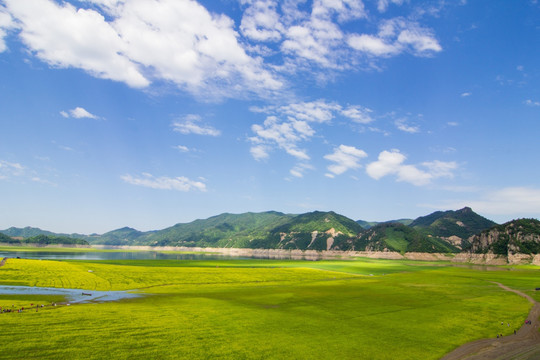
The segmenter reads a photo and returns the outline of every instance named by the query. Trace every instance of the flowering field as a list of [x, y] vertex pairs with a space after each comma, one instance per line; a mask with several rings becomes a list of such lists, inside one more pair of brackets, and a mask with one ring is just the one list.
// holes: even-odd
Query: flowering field
[[285, 359], [437, 359], [461, 344], [475, 339], [510, 333], [524, 321], [530, 306], [525, 299], [503, 290], [490, 281], [497, 281], [532, 294], [539, 271], [533, 268], [493, 271], [454, 267], [444, 263], [407, 262], [375, 260], [302, 262], [298, 261], [245, 260], [229, 261], [129, 261], [58, 261], [9, 259], [0, 270], [0, 284], [72, 288], [90, 290], [136, 290], [146, 296], [114, 302], [62, 305], [63, 300], [53, 296], [0, 295], [0, 307], [28, 307], [43, 304], [44, 308], [18, 313], [0, 313], [3, 326], [1, 357], [7, 359], [35, 358], [70, 359], [80, 358], [91, 359]]

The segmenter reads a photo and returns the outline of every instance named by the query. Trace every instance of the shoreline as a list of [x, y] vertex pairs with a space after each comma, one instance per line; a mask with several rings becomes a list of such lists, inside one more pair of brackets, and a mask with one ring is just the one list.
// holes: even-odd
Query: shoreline
[[137, 251], [175, 252], [196, 253], [210, 253], [218, 255], [272, 259], [313, 260], [352, 259], [359, 257], [374, 259], [394, 260], [429, 261], [445, 261], [457, 263], [480, 265], [531, 265], [540, 266], [540, 254], [535, 255], [523, 254], [512, 254], [507, 256], [492, 254], [482, 254], [460, 253], [455, 254], [408, 252], [403, 254], [391, 251], [374, 251], [304, 250], [293, 249], [289, 250], [281, 249], [224, 248], [200, 247], [172, 246], [101, 245], [102, 244], [87, 245], [57, 244], [18, 244], [0, 243], [0, 247], [7, 247], [38, 248], [42, 249], [53, 248], [89, 250], [114, 250]]

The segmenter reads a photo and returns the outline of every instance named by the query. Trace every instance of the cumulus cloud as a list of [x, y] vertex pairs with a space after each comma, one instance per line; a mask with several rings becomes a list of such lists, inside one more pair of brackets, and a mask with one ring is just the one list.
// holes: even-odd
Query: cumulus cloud
[[290, 155], [300, 160], [309, 160], [309, 157], [304, 149], [298, 147], [299, 142], [308, 138], [313, 135], [313, 131], [306, 122], [297, 120], [280, 121], [276, 116], [269, 116], [262, 125], [256, 124], [252, 125], [252, 130], [256, 136], [249, 139], [254, 145], [251, 149], [251, 154], [258, 160], [263, 159], [268, 157], [268, 150], [269, 146], [274, 145], [285, 151]]
[[366, 171], [369, 176], [377, 180], [389, 175], [395, 175], [398, 181], [407, 182], [417, 186], [428, 185], [434, 178], [445, 177], [453, 177], [453, 172], [457, 167], [456, 162], [445, 162], [439, 161], [425, 162], [419, 165], [426, 169], [420, 169], [419, 166], [403, 164], [407, 157], [397, 150], [385, 151], [379, 153], [378, 160], [367, 165]]
[[281, 23], [279, 14], [277, 12], [277, 2], [269, 0], [262, 0], [260, 1], [253, 1], [245, 11], [242, 18], [240, 28], [243, 34], [249, 38], [258, 41], [272, 41], [272, 42], [280, 40], [285, 29]]
[[[310, 1], [240, 0], [243, 13], [237, 25], [230, 16], [212, 12], [195, 0], [150, 0], [140, 1], [106, 0], [63, 1], [49, 0], [4, 0], [5, 6], [0, 5], [0, 51], [5, 50], [6, 30], [16, 26], [18, 35], [32, 54], [52, 67], [81, 69], [95, 77], [122, 82], [134, 88], [146, 88], [154, 83], [171, 84], [196, 96], [211, 98], [258, 96], [270, 97], [287, 91], [286, 76], [300, 72], [308, 73], [318, 80], [333, 77], [332, 72], [365, 68], [365, 61], [371, 66], [375, 58], [384, 58], [406, 53], [416, 56], [429, 56], [443, 50], [432, 30], [420, 24], [420, 17], [381, 19], [366, 11], [362, 0], [316, 0]], [[379, 32], [370, 34], [350, 32], [362, 22], [378, 24]], [[402, 5], [403, 0], [378, 0], [377, 7], [383, 13], [390, 4]]]
[[66, 111], [61, 111], [60, 113], [63, 117], [68, 118], [72, 117], [73, 118], [80, 119], [82, 118], [99, 119], [99, 117], [93, 114], [92, 114], [85, 109], [81, 107], [76, 107], [76, 108]]
[[327, 168], [330, 173], [326, 175], [329, 177], [334, 177], [334, 175], [340, 175], [349, 170], [350, 169], [356, 169], [361, 167], [359, 161], [363, 158], [367, 157], [367, 153], [364, 151], [351, 146], [343, 145], [338, 146], [340, 147], [335, 148], [333, 153], [324, 156], [325, 159], [330, 161], [334, 163]]
[[69, 3], [58, 4], [50, 0], [6, 0], [6, 7], [19, 24], [21, 38], [34, 55], [53, 67], [82, 69], [96, 77], [123, 82], [134, 88], [143, 88], [158, 80], [172, 83], [192, 93], [221, 96], [232, 96], [241, 91], [250, 91], [260, 93], [280, 89], [284, 83], [264, 65], [262, 59], [249, 56], [240, 43], [232, 20], [224, 15], [212, 14], [200, 4], [191, 0], [174, 0], [120, 1], [86, 0], [97, 5], [88, 9], [76, 7]]
[[191, 191], [196, 191], [196, 190], [204, 192], [206, 191], [206, 184], [200, 181], [193, 181], [186, 177], [154, 177], [152, 174], [144, 173], [140, 176], [124, 175], [120, 178], [125, 182], [134, 185], [152, 188], [152, 189], [169, 190], [174, 190], [186, 192]]
[[339, 117], [346, 118], [353, 122], [365, 124], [374, 120], [371, 116], [372, 110], [358, 105], [351, 105], [344, 107], [336, 103], [320, 99], [312, 102], [301, 102], [278, 106], [269, 106], [262, 108], [251, 108], [253, 112], [268, 114], [263, 124], [252, 124], [252, 130], [255, 136], [248, 138], [252, 145], [250, 150], [251, 154], [257, 161], [268, 158], [272, 149], [277, 147], [301, 161], [310, 160], [306, 150], [301, 148], [300, 144], [316, 136], [316, 131], [313, 126], [331, 123], [334, 118]]
[[400, 18], [387, 20], [382, 22], [379, 27], [379, 31], [376, 35], [364, 34], [350, 34], [347, 39], [349, 46], [354, 49], [369, 56], [376, 57], [388, 57], [397, 55], [405, 52], [409, 52], [416, 56], [429, 56], [435, 53], [442, 51], [442, 47], [434, 36], [432, 29], [423, 27], [416, 22]]
[[173, 122], [173, 130], [179, 132], [183, 134], [193, 134], [211, 136], [218, 136], [222, 133], [220, 131], [210, 126], [206, 125], [198, 125], [202, 120], [199, 115], [190, 114], [177, 121]]

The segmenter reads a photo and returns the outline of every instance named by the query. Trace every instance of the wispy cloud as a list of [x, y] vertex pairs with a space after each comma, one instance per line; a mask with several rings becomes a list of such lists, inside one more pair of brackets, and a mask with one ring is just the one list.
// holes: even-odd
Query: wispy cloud
[[528, 99], [527, 100], [523, 102], [528, 106], [536, 107], [540, 106], [540, 101], [535, 101]]
[[64, 111], [60, 111], [60, 113], [63, 117], [68, 118], [74, 118], [78, 119], [85, 118], [95, 119], [99, 119], [101, 118], [89, 112], [85, 109], [81, 107], [77, 107], [75, 108], [70, 110]]
[[367, 153], [364, 151], [351, 146], [343, 145], [343, 144], [336, 148], [335, 148], [333, 153], [324, 156], [325, 159], [334, 163], [326, 168], [330, 171], [325, 175], [332, 178], [336, 175], [340, 175], [347, 171], [351, 169], [357, 169], [361, 167], [359, 161], [363, 158], [367, 157]]
[[[481, 192], [479, 198], [470, 197], [469, 199], [456, 200], [452, 200], [439, 204], [422, 204], [426, 207], [442, 209], [453, 208], [459, 208], [464, 206], [468, 206], [481, 213], [488, 215], [508, 216], [509, 217], [529, 216], [533, 213], [535, 217], [540, 215], [540, 189], [532, 187], [523, 187], [518, 186], [514, 187], [507, 187], [495, 190]], [[475, 195], [479, 193], [478, 190], [471, 193]]]
[[472, 93], [470, 92], [463, 92], [461, 95], [461, 97], [468, 97], [472, 95]]
[[376, 34], [350, 34], [347, 39], [347, 42], [350, 47], [366, 55], [374, 57], [386, 57], [395, 56], [404, 52], [409, 52], [417, 56], [430, 56], [438, 52], [442, 51], [442, 47], [434, 35], [432, 30], [423, 27], [416, 22], [401, 18], [396, 18], [383, 21], [379, 26], [379, 32]]
[[418, 126], [410, 125], [407, 123], [407, 119], [402, 118], [397, 120], [394, 123], [397, 128], [398, 129], [405, 132], [410, 133], [417, 133], [421, 130], [420, 129]]
[[144, 173], [140, 176], [133, 176], [129, 174], [121, 176], [121, 179], [125, 182], [134, 185], [163, 190], [174, 190], [186, 192], [193, 191], [199, 191], [206, 192], [206, 183], [199, 181], [193, 181], [186, 177], [154, 177], [152, 174]]
[[407, 182], [417, 186], [428, 185], [433, 179], [441, 177], [453, 177], [453, 171], [457, 169], [457, 164], [454, 162], [444, 162], [440, 161], [424, 162], [420, 166], [403, 164], [407, 157], [397, 150], [385, 151], [379, 153], [378, 160], [367, 165], [366, 171], [369, 176], [377, 180], [390, 175], [395, 175], [398, 182]]
[[211, 136], [215, 137], [221, 135], [220, 131], [208, 125], [198, 125], [202, 120], [199, 115], [190, 114], [176, 121], [172, 124], [174, 130], [183, 134], [193, 134]]
[[0, 179], [6, 179], [13, 176], [19, 176], [23, 174], [25, 169], [24, 166], [19, 163], [15, 163], [6, 161], [4, 160], [0, 160]]

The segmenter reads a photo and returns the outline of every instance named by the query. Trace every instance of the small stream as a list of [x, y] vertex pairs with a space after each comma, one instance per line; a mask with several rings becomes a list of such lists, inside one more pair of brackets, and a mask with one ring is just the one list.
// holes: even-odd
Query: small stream
[[93, 290], [71, 289], [60, 288], [42, 287], [19, 286], [5, 285], [0, 285], [0, 295], [59, 295], [64, 297], [68, 303], [80, 303], [99, 302], [116, 301], [129, 298], [133, 298], [143, 296], [140, 294], [124, 291], [99, 291]]

